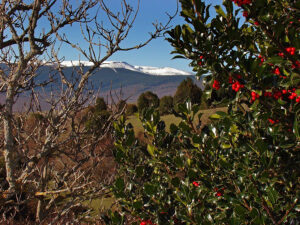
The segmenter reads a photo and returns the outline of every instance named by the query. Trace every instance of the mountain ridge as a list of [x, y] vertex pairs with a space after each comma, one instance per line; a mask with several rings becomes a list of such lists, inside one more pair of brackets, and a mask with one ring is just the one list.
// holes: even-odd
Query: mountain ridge
[[[133, 71], [145, 73], [152, 75], [193, 75], [193, 73], [192, 73], [174, 68], [170, 67], [162, 67], [144, 66], [140, 66], [132, 65], [126, 62], [122, 61], [104, 61], [100, 66], [100, 68], [110, 68], [115, 69], [119, 68], [127, 69]], [[72, 61], [63, 61], [62, 60], [61, 65], [65, 67], [69, 67], [80, 66], [80, 65], [85, 66], [93, 66], [93, 63], [88, 61], [74, 61], [70, 60]]]
[[[197, 80], [195, 75], [183, 75], [185, 73], [177, 74], [177, 69], [165, 67], [166, 71], [161, 70], [156, 67], [150, 67], [144, 66], [143, 68], [146, 72], [140, 68], [136, 68], [132, 65], [118, 62], [119, 67], [116, 66], [116, 63], [111, 63], [107, 66], [101, 67], [95, 70], [89, 80], [88, 88], [96, 91], [100, 90], [100, 96], [109, 96], [112, 92], [116, 97], [117, 93], [122, 93], [121, 99], [127, 99], [128, 102], [132, 103], [136, 102], [140, 94], [147, 91], [150, 91], [158, 95], [160, 98], [167, 95], [174, 95], [179, 84], [185, 79], [189, 77], [201, 88], [203, 89], [202, 79]], [[52, 75], [52, 79], [57, 81], [45, 87], [35, 90], [49, 95], [51, 91], [55, 90], [59, 93], [62, 86], [60, 82], [60, 77], [56, 70], [54, 65], [44, 64], [46, 65], [40, 67], [37, 71], [38, 76], [35, 79], [35, 83], [40, 83], [49, 80], [50, 74]], [[79, 76], [77, 72], [80, 69], [84, 70], [81, 72], [86, 72], [89, 68], [91, 64], [82, 64], [82, 68], [79, 68], [79, 63], [78, 61], [77, 66], [66, 63], [64, 64], [68, 66], [62, 66], [62, 71], [68, 80], [74, 80], [74, 76]], [[15, 110], [22, 110], [22, 103], [26, 102], [26, 93], [18, 99], [23, 99], [21, 103], [15, 104]], [[4, 101], [5, 96], [0, 94], [0, 104]], [[150, 69], [155, 75], [147, 73]], [[162, 74], [160, 73], [165, 73], [169, 71], [169, 75]], [[28, 100], [28, 95], [27, 96], [27, 102]]]

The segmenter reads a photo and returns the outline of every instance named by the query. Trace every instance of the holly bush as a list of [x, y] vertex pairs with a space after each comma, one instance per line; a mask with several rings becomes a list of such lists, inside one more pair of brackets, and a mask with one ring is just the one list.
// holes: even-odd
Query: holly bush
[[210, 6], [199, 0], [180, 0], [182, 8], [181, 13], [187, 24], [177, 26], [168, 32], [168, 40], [174, 48], [175, 58], [182, 57], [191, 60], [191, 65], [198, 76], [205, 76], [205, 81], [212, 87], [204, 92], [208, 102], [228, 103], [228, 112], [216, 112], [210, 117], [213, 122], [201, 128], [193, 123], [195, 117], [201, 118], [199, 107], [188, 102], [179, 105], [177, 115], [182, 119], [179, 125], [172, 124], [167, 132], [164, 124], [156, 110], [152, 109], [143, 112], [140, 116], [148, 143], [141, 143], [135, 137], [131, 124], [127, 124], [124, 118], [115, 124], [116, 147], [115, 152], [116, 160], [119, 164], [118, 176], [112, 189], [119, 204], [120, 212], [112, 212], [112, 219], [107, 223], [118, 224], [126, 223], [129, 216], [135, 218], [135, 224], [300, 224], [299, 184], [300, 180], [299, 112], [300, 108], [300, 65], [299, 56], [300, 2], [292, 0], [225, 0], [222, 5], [215, 6], [215, 17], [210, 16]]

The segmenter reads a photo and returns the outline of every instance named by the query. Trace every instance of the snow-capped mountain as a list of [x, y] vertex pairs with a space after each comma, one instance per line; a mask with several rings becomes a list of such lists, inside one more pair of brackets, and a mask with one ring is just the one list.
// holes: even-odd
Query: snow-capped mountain
[[[110, 68], [114, 70], [115, 69], [125, 69], [133, 71], [147, 74], [152, 75], [184, 75], [186, 76], [193, 75], [192, 73], [177, 69], [169, 67], [164, 67], [158, 68], [160, 67], [140, 66], [134, 66], [129, 64], [125, 62], [111, 61], [106, 61], [99, 67], [102, 68]], [[92, 66], [93, 64], [92, 62], [86, 61], [64, 61], [60, 64], [63, 66], [66, 67], [81, 66], [79, 65], [86, 66]]]
[[193, 74], [182, 70], [174, 69], [176, 68], [166, 67], [158, 68], [158, 67], [140, 66], [134, 66], [134, 68], [141, 72], [148, 74], [155, 75], [193, 75]]
[[87, 66], [92, 66], [93, 64], [92, 62], [86, 61], [62, 61], [61, 64], [61, 66], [67, 67], [80, 66], [80, 65]]
[[[113, 92], [117, 95], [120, 94], [123, 99], [127, 99], [128, 102], [136, 102], [140, 94], [147, 91], [151, 91], [161, 97], [168, 95], [174, 95], [179, 84], [185, 79], [189, 78], [193, 80], [199, 87], [203, 88], [202, 80], [197, 80], [195, 75], [188, 72], [169, 67], [157, 68], [159, 67], [141, 66], [134, 66], [124, 62], [107, 61], [102, 64], [99, 69], [95, 70], [89, 80], [87, 86], [87, 88], [91, 90], [100, 91], [101, 96], [111, 96]], [[42, 94], [46, 94], [60, 89], [62, 86], [60, 74], [55, 72], [56, 68], [55, 63], [46, 63], [37, 70], [37, 75], [35, 79], [36, 84], [48, 81], [50, 76], [53, 82], [41, 89], [37, 89], [37, 91], [41, 91]], [[83, 65], [82, 72], [88, 71], [89, 67], [93, 65], [91, 62], [81, 61], [65, 61], [60, 64], [63, 66], [62, 71], [67, 79], [73, 82], [76, 82], [77, 72], [77, 66]], [[15, 110], [22, 110], [23, 104], [18, 103]], [[27, 102], [26, 95], [22, 101]], [[0, 94], [0, 102], [1, 100], [1, 92]]]

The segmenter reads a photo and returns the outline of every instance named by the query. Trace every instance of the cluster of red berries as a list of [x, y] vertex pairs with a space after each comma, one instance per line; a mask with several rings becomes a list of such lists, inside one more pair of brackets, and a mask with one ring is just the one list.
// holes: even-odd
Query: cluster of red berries
[[232, 85], [232, 89], [236, 92], [237, 92], [241, 89], [244, 88], [244, 85], [239, 82], [240, 81], [235, 81]]
[[253, 102], [260, 97], [259, 94], [255, 93], [257, 92], [252, 91], [251, 94], [251, 101]]
[[250, 4], [251, 2], [251, 0], [231, 0], [239, 6], [245, 5], [246, 4]]
[[266, 91], [265, 93], [264, 91], [264, 96], [267, 97], [272, 97], [277, 100], [280, 99], [282, 99], [284, 95], [288, 95], [288, 99], [293, 100], [295, 100], [298, 104], [300, 101], [300, 95], [299, 97], [296, 93], [296, 88], [292, 88], [294, 89], [286, 90], [284, 89], [280, 91], [281, 90], [278, 90], [274, 91], [274, 93]]
[[288, 47], [284, 49], [291, 55], [294, 55], [296, 50], [295, 47]]
[[281, 75], [281, 73], [279, 67], [275, 67], [274, 71], [272, 72], [276, 75], [277, 75], [281, 78], [285, 79], [288, 77]]
[[299, 96], [294, 92], [292, 92], [288, 98], [291, 100], [295, 99], [298, 104], [300, 101], [300, 96]]
[[[291, 55], [295, 55], [296, 49], [295, 47], [288, 47], [284, 49]], [[300, 62], [298, 61], [296, 61], [295, 64], [292, 64], [292, 68], [294, 69], [296, 68], [300, 68]], [[283, 58], [285, 57], [284, 53], [283, 52], [279, 52], [278, 55]]]
[[[291, 55], [295, 55], [296, 49], [295, 47], [288, 47], [284, 49]], [[279, 52], [278, 55], [279, 56], [283, 58], [285, 57], [284, 53], [283, 52]]]
[[[274, 92], [273, 96], [274, 98], [274, 99], [278, 100], [279, 98], [282, 99], [282, 92], [277, 90], [277, 91]], [[271, 98], [272, 96], [273, 95], [270, 96]]]
[[141, 221], [140, 225], [155, 225], [157, 224], [153, 224], [151, 220], [143, 220], [145, 221]]
[[[279, 76], [281, 78], [286, 79], [287, 77], [283, 75], [282, 76], [279, 68], [280, 67], [275, 67], [275, 69], [273, 71], [274, 74]], [[289, 47], [285, 49], [289, 54], [294, 55], [296, 50], [295, 47]], [[292, 64], [292, 69], [300, 68], [300, 62], [297, 60], [296, 62]], [[265, 60], [265, 58], [263, 56], [259, 55], [258, 58], [261, 62], [259, 65], [261, 66], [262, 64]], [[279, 56], [283, 58], [285, 57], [285, 56], [283, 52], [279, 52], [278, 55]], [[269, 63], [270, 66], [275, 66], [271, 63]]]
[[279, 67], [276, 67], [273, 73], [277, 75], [280, 75], [280, 72]]
[[218, 80], [214, 80], [213, 86], [212, 87], [217, 90], [221, 89], [220, 88], [220, 82]]
[[278, 120], [274, 120], [270, 118], [267, 120], [272, 124], [278, 123], [280, 121]]
[[[238, 81], [234, 81], [233, 77], [231, 76], [229, 76], [229, 83], [232, 84], [232, 89], [237, 92], [241, 89], [245, 86]], [[221, 86], [219, 81], [218, 80], [214, 80], [212, 87], [217, 90], [219, 90]], [[235, 77], [235, 79], [240, 79], [243, 77], [239, 74], [236, 74]]]

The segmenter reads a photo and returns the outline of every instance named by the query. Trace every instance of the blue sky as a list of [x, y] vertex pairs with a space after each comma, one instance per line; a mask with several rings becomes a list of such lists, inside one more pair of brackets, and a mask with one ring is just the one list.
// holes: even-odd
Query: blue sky
[[[189, 61], [182, 59], [176, 59], [172, 60], [173, 55], [169, 54], [173, 49], [167, 41], [162, 38], [158, 38], [142, 49], [125, 52], [119, 52], [112, 56], [109, 60], [118, 61], [124, 61], [134, 65], [139, 65], [161, 67], [172, 67], [188, 71], [192, 71], [188, 65]], [[170, 14], [174, 14], [176, 10], [177, 2], [176, 0], [141, 0], [140, 10], [132, 30], [126, 41], [124, 41], [123, 46], [125, 47], [142, 42], [149, 37], [149, 32], [153, 31], [152, 22], [158, 21], [163, 23], [168, 20], [167, 12]], [[64, 49], [63, 47], [61, 53], [65, 58], [65, 60], [78, 60], [78, 53], [70, 48]], [[69, 28], [66, 33], [72, 39], [77, 41], [83, 45], [85, 44], [76, 38], [80, 36], [80, 30], [73, 26]], [[180, 17], [178, 12], [178, 14], [172, 22], [171, 25], [183, 24], [184, 20]], [[110, 0], [109, 3], [111, 7], [118, 7], [120, 0]], [[220, 4], [222, 0], [206, 0], [206, 4]], [[136, 0], [129, 0], [128, 2], [135, 4]], [[213, 12], [215, 10], [211, 8]]]

